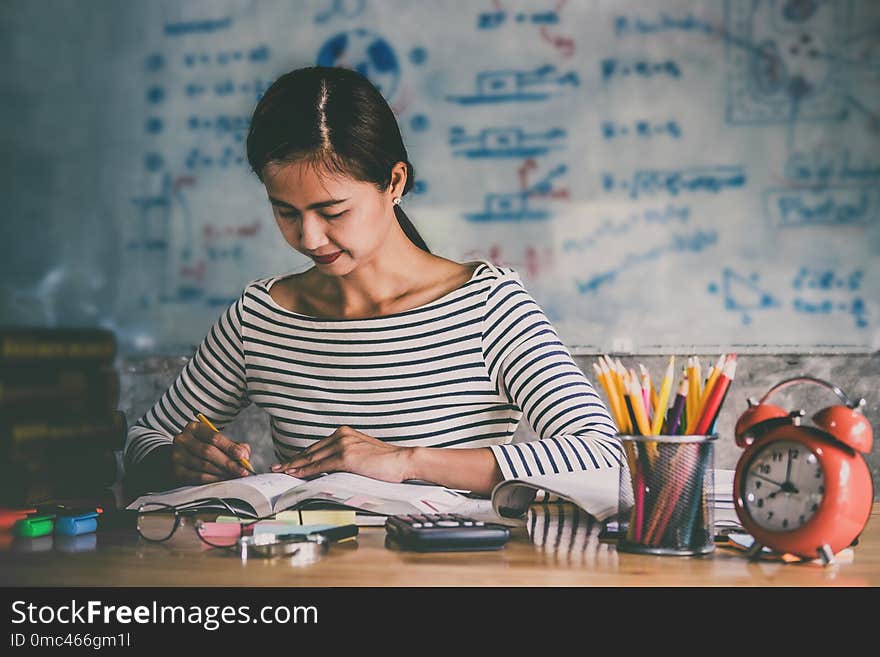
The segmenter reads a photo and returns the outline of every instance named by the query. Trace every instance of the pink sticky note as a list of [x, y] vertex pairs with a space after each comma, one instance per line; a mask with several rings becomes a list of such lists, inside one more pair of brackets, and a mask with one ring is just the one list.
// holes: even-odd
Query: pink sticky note
[[203, 537], [239, 537], [241, 530], [239, 523], [217, 522], [204, 522], [201, 527], [200, 532]]

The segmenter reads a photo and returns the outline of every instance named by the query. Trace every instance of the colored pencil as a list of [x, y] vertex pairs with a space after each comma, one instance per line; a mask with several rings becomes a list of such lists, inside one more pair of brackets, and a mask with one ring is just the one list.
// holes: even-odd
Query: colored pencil
[[652, 417], [652, 411], [651, 394], [652, 384], [650, 378], [650, 374], [643, 364], [639, 364], [640, 374], [640, 379], [643, 403], [646, 412], [646, 416], [650, 425]]
[[634, 414], [640, 435], [646, 436], [650, 435], [650, 426], [647, 419], [646, 409], [644, 407], [643, 391], [635, 372], [631, 370], [630, 375], [631, 398]]
[[617, 397], [621, 415], [624, 420], [625, 426], [623, 431], [627, 434], [633, 434], [633, 428], [632, 421], [626, 408], [625, 401], [625, 387], [621, 375], [614, 364], [607, 358], [605, 365], [608, 375], [609, 382], [615, 390]]
[[[652, 381], [649, 376], [649, 384], [650, 396], [651, 408], [655, 409], [659, 407], [659, 398], [658, 393]], [[653, 410], [652, 412], [652, 419], [653, 417]]]
[[[637, 426], [641, 435], [646, 436], [651, 436], [651, 429], [643, 403], [643, 391], [633, 370], [630, 374], [631, 395], [631, 399]], [[644, 441], [642, 451], [646, 454], [648, 461], [645, 467], [651, 467], [656, 461], [658, 451], [658, 447], [656, 441]]]
[[652, 435], [659, 435], [666, 413], [666, 409], [672, 385], [674, 366], [674, 356], [671, 356], [665, 373], [661, 382], [661, 386], [660, 391], [655, 409], [651, 431]]
[[617, 368], [607, 356], [602, 356], [600, 359], [600, 366], [606, 373], [607, 380], [616, 397], [619, 410], [623, 423], [620, 428], [623, 434], [632, 434], [632, 428], [626, 410], [624, 400], [624, 391]]
[[[725, 391], [721, 399], [718, 409], [718, 411], [712, 421], [711, 425], [707, 431], [707, 435], [711, 435], [715, 433], [715, 428], [718, 416], [720, 414], [720, 410], [723, 406], [727, 396], [732, 386], [733, 385], [729, 385]], [[735, 359], [737, 355], [732, 354], [726, 358], [732, 357]]]
[[732, 354], [727, 360], [725, 364], [721, 375], [716, 381], [714, 386], [708, 397], [694, 431], [698, 435], [704, 435], [719, 413], [722, 401], [727, 389], [735, 377], [736, 363], [736, 355]]
[[716, 424], [720, 410], [723, 406], [727, 396], [732, 386], [733, 385], [729, 385], [725, 391], [723, 396], [719, 405], [718, 411], [715, 416], [707, 432], [707, 435], [711, 435], [715, 433]]
[[[687, 364], [683, 376], [688, 382], [688, 396], [690, 396], [693, 391], [691, 380], [693, 373], [692, 358], [690, 355], [687, 360]], [[692, 406], [693, 402], [692, 400], [686, 400], [691, 402], [686, 404], [684, 425], [688, 425], [693, 414]]]
[[630, 423], [633, 428], [631, 435], [641, 435], [638, 428], [631, 393], [625, 393], [625, 402]]
[[687, 426], [687, 433], [691, 435], [695, 434], [696, 430], [696, 426], [702, 416], [703, 411], [708, 395], [709, 391], [703, 388], [703, 384], [701, 378], [699, 359], [695, 357], [694, 375], [696, 378], [697, 383], [696, 387], [697, 403], [693, 405], [693, 414], [689, 419]]
[[701, 400], [701, 404], [704, 403], [706, 397], [720, 374], [726, 359], [726, 355], [721, 353], [715, 365], [711, 367], [705, 383], [704, 391]]
[[636, 484], [635, 507], [635, 517], [634, 521], [635, 525], [633, 536], [636, 542], [641, 542], [644, 519], [645, 501], [645, 494], [646, 490], [645, 481], [645, 477], [640, 467], [637, 472]]
[[[196, 417], [200, 421], [205, 424], [215, 432], [219, 433], [219, 429], [205, 416], [201, 413], [198, 413]], [[237, 461], [253, 474], [257, 474], [250, 463], [245, 457], [237, 458]]]
[[[600, 364], [594, 363], [594, 370], [600, 383], [605, 391], [612, 409], [617, 424], [620, 431], [626, 433], [629, 422], [628, 417], [624, 414], [625, 412], [621, 407], [621, 401], [615, 388], [615, 384], [611, 381], [610, 372], [603, 368], [605, 362], [600, 359]], [[637, 466], [634, 445], [628, 440], [624, 445], [624, 450], [630, 472], [635, 474]], [[634, 498], [637, 492], [635, 478], [632, 482]]]
[[688, 383], [686, 376], [681, 379], [674, 404], [672, 408], [669, 426], [667, 430], [667, 435], [678, 435], [682, 422], [682, 418], [684, 413], [688, 391]]
[[619, 406], [619, 401], [615, 392], [609, 384], [607, 375], [597, 363], [593, 363], [594, 372], [608, 399], [611, 412], [620, 431], [623, 431], [623, 424]]
[[696, 415], [700, 397], [697, 393], [696, 378], [695, 373], [694, 356], [688, 357], [687, 372], [687, 376], [689, 388], [688, 392], [686, 410], [686, 417], [685, 428], [690, 427], [695, 421], [694, 416]]

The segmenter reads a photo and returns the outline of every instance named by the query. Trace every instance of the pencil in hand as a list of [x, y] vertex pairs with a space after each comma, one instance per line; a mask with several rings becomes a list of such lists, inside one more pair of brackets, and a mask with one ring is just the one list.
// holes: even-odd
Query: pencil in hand
[[[219, 429], [205, 416], [201, 413], [197, 413], [197, 419], [201, 422], [205, 424], [214, 431], [219, 433]], [[236, 460], [252, 474], [257, 474], [253, 467], [250, 463], [246, 457], [241, 457]]]

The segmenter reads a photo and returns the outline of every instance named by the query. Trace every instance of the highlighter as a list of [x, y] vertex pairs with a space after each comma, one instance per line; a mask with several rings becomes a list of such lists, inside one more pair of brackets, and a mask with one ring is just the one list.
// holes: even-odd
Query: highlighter
[[52, 534], [54, 525], [55, 514], [33, 514], [16, 522], [13, 528], [13, 532], [16, 536], [28, 538], [34, 538]]
[[92, 533], [97, 530], [99, 513], [94, 510], [86, 510], [80, 512], [74, 511], [62, 514], [56, 519], [55, 526], [55, 533], [60, 535], [73, 536]]

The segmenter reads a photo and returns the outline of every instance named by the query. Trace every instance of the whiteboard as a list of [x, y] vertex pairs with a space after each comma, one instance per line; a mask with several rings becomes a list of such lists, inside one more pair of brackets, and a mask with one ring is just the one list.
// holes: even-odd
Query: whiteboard
[[434, 253], [462, 262], [482, 258], [515, 268], [573, 352], [865, 351], [880, 348], [880, 3], [869, 0], [665, 0], [487, 0], [483, 2], [380, 0], [80, 2], [5, 2], [1, 24], [11, 103], [3, 109], [6, 150], [16, 165], [2, 185], [7, 203], [1, 307], [4, 323], [98, 324], [116, 329], [126, 352], [190, 349], [250, 280], [305, 269], [311, 263], [288, 247], [277, 230], [262, 186], [246, 165], [244, 143], [250, 112], [273, 79], [292, 68], [317, 64], [357, 67], [377, 85], [394, 110], [416, 172], [416, 186], [402, 204]]

